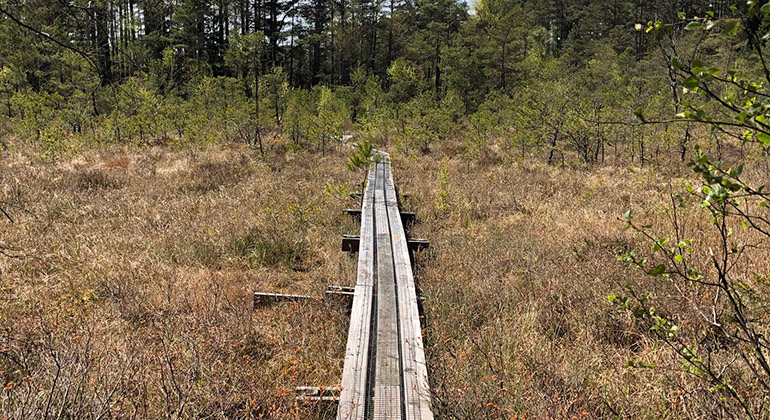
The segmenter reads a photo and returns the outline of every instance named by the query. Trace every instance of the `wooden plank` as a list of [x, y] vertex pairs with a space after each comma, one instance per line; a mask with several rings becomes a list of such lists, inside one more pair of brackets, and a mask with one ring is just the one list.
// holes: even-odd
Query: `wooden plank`
[[357, 281], [354, 294], [345, 357], [342, 380], [342, 389], [339, 402], [337, 416], [337, 420], [355, 420], [364, 419], [368, 397], [367, 393], [368, 363], [372, 316], [374, 284], [374, 192], [376, 175], [374, 170], [370, 170], [368, 174], [368, 183], [362, 204], [361, 237], [362, 239], [358, 257], [358, 264]]
[[402, 418], [401, 359], [400, 355], [399, 322], [397, 303], [394, 266], [393, 261], [391, 237], [385, 191], [385, 180], [389, 172], [389, 164], [378, 164], [375, 195], [375, 205], [377, 292], [377, 338], [375, 362], [374, 406], [371, 420], [393, 420]]
[[346, 236], [347, 250], [360, 249], [357, 283], [353, 293], [353, 301], [337, 419], [382, 420], [432, 420], [429, 388], [416, 291], [410, 260], [410, 250], [427, 247], [428, 242], [424, 240], [409, 241], [404, 230], [405, 221], [413, 221], [413, 214], [404, 215], [399, 211], [398, 200], [389, 163], [385, 162], [376, 165], [368, 174], [369, 179], [362, 203], [360, 237]]
[[311, 296], [301, 295], [295, 295], [275, 293], [255, 292], [253, 299], [253, 305], [254, 309], [280, 302], [287, 302], [285, 301], [294, 302], [304, 300], [311, 300], [316, 298]]
[[355, 291], [355, 287], [342, 286], [338, 285], [327, 285], [327, 293], [348, 293], [353, 294]]
[[390, 226], [393, 248], [393, 257], [397, 288], [397, 295], [400, 320], [400, 340], [402, 359], [402, 375], [403, 379], [405, 412], [404, 419], [409, 420], [433, 420], [433, 415], [430, 409], [430, 395], [423, 341], [419, 314], [417, 293], [410, 261], [409, 248], [401, 218], [398, 212], [398, 201], [389, 164], [385, 179], [385, 185]]
[[339, 387], [310, 386], [296, 386], [295, 390], [298, 399], [319, 399], [324, 400], [329, 397], [335, 401], [339, 399], [340, 389]]

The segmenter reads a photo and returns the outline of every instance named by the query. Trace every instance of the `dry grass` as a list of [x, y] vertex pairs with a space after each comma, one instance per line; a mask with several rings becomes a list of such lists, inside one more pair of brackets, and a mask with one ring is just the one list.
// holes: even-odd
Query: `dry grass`
[[0, 258], [0, 352], [0, 378], [7, 389], [0, 394], [0, 417], [21, 419], [55, 417], [66, 412], [68, 418], [124, 417], [129, 418], [212, 418], [321, 416], [317, 410], [297, 406], [292, 398], [295, 385], [335, 385], [340, 375], [347, 325], [344, 307], [321, 303], [286, 304], [253, 313], [250, 296], [255, 290], [295, 292], [321, 296], [326, 284], [354, 284], [355, 261], [339, 251], [339, 234], [355, 229], [354, 223], [342, 217], [341, 209], [354, 204], [350, 199], [325, 193], [325, 185], [352, 183], [351, 175], [344, 171], [342, 154], [319, 160], [314, 156], [274, 157], [268, 167], [246, 147], [219, 147], [204, 151], [148, 150], [136, 153], [106, 152], [46, 164], [19, 154], [5, 155], [0, 164], [0, 199], [14, 203], [15, 224], [1, 223], [1, 240], [23, 251], [23, 259]]
[[[254, 290], [320, 295], [327, 284], [354, 284], [355, 260], [338, 251], [340, 234], [357, 232], [356, 223], [342, 216], [342, 208], [356, 206], [343, 192], [359, 180], [344, 169], [344, 153], [271, 155], [265, 164], [247, 147], [224, 146], [201, 150], [102, 151], [46, 163], [17, 152], [0, 154], [0, 200], [14, 203], [15, 224], [0, 223], [1, 243], [19, 248], [22, 258], [0, 258], [0, 378], [6, 389], [0, 392], [0, 418], [323, 418], [332, 416], [335, 408], [295, 403], [294, 386], [339, 384], [348, 322], [343, 306], [321, 302], [287, 304], [251, 311], [251, 295]], [[520, 418], [708, 418], [719, 411], [702, 395], [704, 386], [680, 371], [681, 362], [624, 312], [612, 307], [607, 297], [627, 282], [645, 287], [645, 277], [616, 259], [629, 248], [650, 248], [623, 228], [617, 218], [630, 207], [641, 217], [658, 222], [667, 205], [669, 182], [677, 188], [682, 180], [634, 168], [559, 169], [531, 162], [510, 162], [497, 156], [481, 164], [465, 161], [446, 148], [428, 157], [397, 160], [394, 171], [401, 190], [412, 194], [407, 206], [419, 213], [412, 235], [431, 239], [431, 251], [419, 257], [417, 275], [425, 299], [426, 343], [438, 419]], [[441, 161], [449, 171], [446, 207], [437, 206]], [[656, 363], [656, 369], [627, 368], [629, 359]], [[699, 238], [708, 228], [693, 221], [693, 230]], [[765, 254], [750, 261], [758, 268]]]
[[[403, 191], [412, 192], [412, 205], [421, 217], [414, 234], [431, 239], [432, 248], [417, 276], [425, 297], [424, 310], [427, 321], [427, 346], [437, 413], [442, 418], [469, 419], [494, 418], [635, 418], [640, 419], [728, 417], [718, 402], [722, 394], [707, 391], [710, 385], [682, 371], [683, 361], [628, 312], [612, 306], [607, 296], [621, 292], [626, 283], [641, 291], [652, 291], [658, 310], [675, 315], [686, 338], [699, 335], [701, 322], [687, 301], [708, 298], [703, 288], [691, 288], [687, 297], [618, 260], [628, 249], [650, 254], [651, 244], [624, 230], [620, 216], [629, 208], [661, 234], [668, 234], [669, 191], [684, 191], [684, 185], [697, 185], [696, 178], [681, 178], [647, 169], [612, 167], [591, 169], [559, 169], [534, 162], [500, 162], [488, 165], [471, 163], [451, 153], [438, 153], [430, 158], [401, 161], [397, 173]], [[687, 217], [689, 231], [706, 262], [714, 231], [703, 212], [695, 211]], [[770, 253], [758, 249], [735, 269], [738, 280], [760, 273], [770, 273]], [[439, 171], [443, 164], [449, 173], [447, 207], [439, 211]], [[627, 367], [629, 360], [655, 364], [654, 370]], [[760, 166], [751, 176], [766, 183], [768, 171]], [[753, 402], [757, 408], [768, 402], [759, 392]], [[733, 406], [733, 412], [741, 416], [740, 408]], [[766, 281], [762, 294], [770, 291]]]

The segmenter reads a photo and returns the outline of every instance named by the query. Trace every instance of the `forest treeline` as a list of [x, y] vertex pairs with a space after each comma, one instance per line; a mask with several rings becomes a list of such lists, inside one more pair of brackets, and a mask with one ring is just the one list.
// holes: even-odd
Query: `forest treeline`
[[[704, 16], [708, 12], [726, 19], [737, 13], [733, 1], [593, 0], [480, 0], [471, 6], [451, 0], [295, 0], [75, 0], [39, 1], [3, 0], [0, 4], [0, 96], [5, 102], [6, 127], [21, 141], [34, 141], [55, 155], [78, 143], [160, 144], [228, 140], [262, 143], [264, 133], [280, 133], [293, 148], [310, 144], [322, 151], [346, 129], [355, 128], [371, 140], [392, 139], [403, 152], [424, 151], [452, 134], [462, 137], [469, 155], [481, 158], [494, 145], [509, 154], [538, 154], [551, 163], [572, 160], [594, 162], [612, 158], [644, 164], [646, 160], [686, 153], [691, 132], [680, 127], [639, 127], [633, 110], [642, 109], [664, 120], [678, 111], [676, 85], [658, 40], [644, 29], [653, 22], [674, 23], [684, 44], [688, 43], [683, 16]], [[711, 52], [731, 61], [739, 40], [714, 41]]]

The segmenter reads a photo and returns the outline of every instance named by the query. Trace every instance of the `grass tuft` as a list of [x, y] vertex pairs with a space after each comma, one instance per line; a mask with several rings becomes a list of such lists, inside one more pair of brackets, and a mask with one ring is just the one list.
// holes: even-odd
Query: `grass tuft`
[[90, 191], [102, 189], [107, 190], [118, 189], [122, 187], [123, 185], [118, 179], [98, 169], [91, 169], [77, 174], [74, 179], [74, 185], [76, 190], [83, 191]]
[[312, 257], [312, 253], [304, 239], [296, 239], [288, 238], [276, 233], [270, 233], [262, 230], [252, 229], [249, 233], [233, 242], [231, 248], [235, 254], [242, 258], [249, 267], [265, 266], [270, 267], [283, 267], [298, 271], [306, 270]]
[[217, 162], [206, 161], [201, 163], [195, 164], [181, 185], [181, 192], [191, 192], [204, 193], [217, 190], [221, 188], [233, 186], [237, 184], [247, 177], [249, 169], [241, 163]]

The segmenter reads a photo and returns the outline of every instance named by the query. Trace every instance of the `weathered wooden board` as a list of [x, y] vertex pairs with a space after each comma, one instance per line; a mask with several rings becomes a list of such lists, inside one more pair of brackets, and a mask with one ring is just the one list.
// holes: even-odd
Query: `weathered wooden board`
[[386, 195], [393, 249], [392, 253], [394, 262], [400, 323], [400, 337], [404, 399], [405, 414], [404, 419], [409, 420], [418, 419], [425, 420], [434, 418], [430, 409], [430, 396], [427, 372], [427, 367], [425, 358], [416, 289], [410, 260], [409, 249], [401, 218], [398, 212], [398, 204], [390, 164], [386, 164], [387, 168], [385, 182]]
[[399, 318], [397, 302], [394, 265], [393, 261], [391, 237], [386, 199], [385, 181], [389, 173], [388, 165], [381, 164], [377, 166], [377, 175], [375, 195], [375, 205], [377, 292], [377, 339], [375, 363], [374, 408], [371, 418], [376, 420], [385, 419], [402, 419], [400, 350], [399, 341]]
[[283, 302], [293, 302], [317, 299], [313, 297], [305, 295], [296, 295], [275, 293], [255, 292], [253, 298], [253, 308], [255, 309], [276, 303]]
[[[369, 173], [361, 213], [361, 232], [359, 240], [358, 276], [353, 301], [337, 419], [386, 420], [434, 419], [430, 407], [430, 396], [416, 292], [409, 254], [411, 247], [404, 230], [404, 219], [399, 209], [397, 196], [389, 163], [384, 162], [376, 165]], [[426, 246], [427, 242], [420, 241], [419, 246]]]
[[351, 320], [348, 335], [342, 381], [342, 389], [338, 409], [338, 419], [364, 419], [368, 400], [368, 389], [369, 347], [371, 339], [372, 310], [374, 297], [374, 206], [375, 170], [370, 170], [368, 176], [368, 183], [362, 205], [362, 214], [357, 278], [351, 311]]

